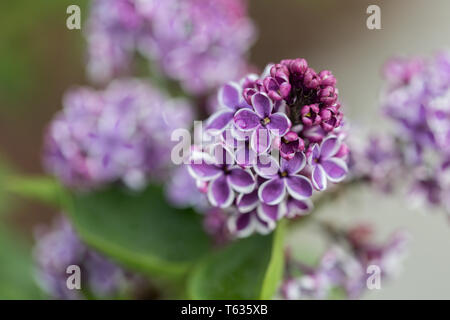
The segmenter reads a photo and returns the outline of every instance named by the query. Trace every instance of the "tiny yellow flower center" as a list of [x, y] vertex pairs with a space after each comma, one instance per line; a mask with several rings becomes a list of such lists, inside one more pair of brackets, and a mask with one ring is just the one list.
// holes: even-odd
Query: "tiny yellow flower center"
[[266, 125], [269, 123], [270, 123], [270, 119], [267, 117], [263, 119], [263, 124]]
[[285, 171], [281, 173], [281, 177], [285, 177], [289, 174]]

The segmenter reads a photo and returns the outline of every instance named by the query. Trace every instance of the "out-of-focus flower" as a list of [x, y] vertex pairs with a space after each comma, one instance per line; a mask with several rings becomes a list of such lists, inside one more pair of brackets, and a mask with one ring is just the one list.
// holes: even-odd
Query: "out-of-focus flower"
[[398, 183], [397, 179], [402, 169], [402, 156], [400, 151], [394, 138], [388, 135], [373, 135], [367, 137], [359, 132], [350, 138], [348, 142], [351, 147], [349, 166], [350, 173], [353, 178], [365, 180], [372, 184], [375, 188], [384, 192], [392, 192], [394, 188]]
[[121, 181], [131, 188], [141, 188], [151, 179], [160, 179], [166, 177], [172, 147], [171, 136], [174, 129], [189, 127], [193, 117], [190, 105], [182, 99], [171, 99], [149, 84], [138, 80], [115, 80], [104, 91], [96, 91], [86, 88], [71, 90], [64, 98], [64, 109], [54, 118], [47, 131], [44, 150], [44, 163], [48, 171], [56, 176], [67, 186], [79, 188], [90, 188], [117, 181]]
[[233, 202], [235, 198], [235, 191], [244, 194], [252, 192], [255, 186], [255, 180], [253, 175], [250, 171], [243, 169], [238, 166], [234, 165], [234, 159], [232, 154], [223, 146], [219, 144], [214, 147], [214, 158], [206, 153], [194, 153], [189, 167], [191, 174], [198, 180], [209, 182], [208, 191], [208, 199], [213, 206], [223, 208], [229, 207]]
[[206, 200], [202, 193], [199, 193], [199, 189], [200, 187], [189, 173], [186, 165], [180, 165], [171, 172], [170, 178], [169, 182], [165, 185], [166, 191], [166, 195], [171, 204], [177, 207], [183, 208], [188, 207], [194, 207], [199, 211], [203, 211], [209, 207]]
[[241, 77], [247, 70], [246, 54], [255, 37], [255, 29], [247, 14], [246, 0], [94, 0], [87, 25], [88, 57], [88, 70], [93, 79], [103, 81], [109, 79], [119, 72], [131, 67], [133, 56], [137, 52], [149, 59], [171, 78], [180, 82], [185, 90], [194, 94], [204, 94], [227, 81]]
[[[209, 203], [213, 206], [225, 209], [229, 216], [229, 227], [235, 236], [248, 236], [254, 232], [267, 233], [274, 229], [278, 221], [284, 217], [293, 218], [307, 214], [313, 208], [310, 199], [313, 193], [312, 178], [318, 191], [324, 191], [327, 186], [327, 180], [336, 183], [344, 179], [348, 171], [346, 162], [348, 149], [343, 141], [346, 135], [343, 126], [343, 117], [337, 97], [336, 80], [329, 70], [316, 74], [303, 59], [282, 60], [279, 64], [267, 66], [261, 76], [249, 74], [239, 82], [228, 83], [219, 91], [218, 100], [219, 106], [207, 121], [205, 139], [207, 144], [194, 147], [189, 162], [190, 174], [199, 182], [207, 183], [207, 187], [202, 184], [201, 189], [207, 188]], [[309, 106], [309, 111], [305, 112], [305, 106]]]
[[[54, 298], [61, 299], [85, 299], [85, 293], [88, 293], [96, 298], [112, 298], [126, 293], [138, 288], [139, 283], [142, 284], [146, 282], [138, 276], [129, 274], [117, 265], [82, 243], [68, 221], [61, 218], [55, 221], [51, 229], [47, 230], [38, 230], [37, 237], [37, 242], [34, 250], [37, 272], [37, 280], [44, 290]], [[80, 266], [81, 278], [81, 290], [72, 290], [67, 287], [67, 281], [68, 275], [66, 272], [67, 268], [72, 265]]]
[[384, 188], [390, 190], [395, 181], [402, 182], [408, 186], [412, 204], [427, 204], [431, 206], [449, 209], [446, 200], [450, 191], [447, 167], [450, 162], [450, 53], [442, 52], [429, 59], [414, 58], [395, 58], [387, 62], [384, 71], [386, 83], [382, 93], [381, 103], [387, 117], [391, 119], [395, 126], [395, 131], [391, 134], [378, 135], [372, 138], [364, 148], [365, 152], [355, 152], [352, 156], [356, 171], [361, 173]]
[[334, 289], [339, 289], [344, 292], [347, 298], [354, 299], [359, 298], [367, 288], [367, 282], [372, 273], [370, 266], [376, 266], [380, 271], [380, 285], [386, 280], [391, 279], [398, 275], [404, 258], [406, 254], [409, 240], [409, 236], [404, 231], [397, 231], [393, 233], [385, 244], [377, 244], [372, 238], [372, 227], [365, 225], [359, 225], [344, 232], [334, 229], [328, 229], [332, 238], [333, 244], [324, 254], [316, 267], [310, 267], [288, 255], [286, 265], [285, 279], [281, 285], [280, 294], [283, 299], [326, 299]]

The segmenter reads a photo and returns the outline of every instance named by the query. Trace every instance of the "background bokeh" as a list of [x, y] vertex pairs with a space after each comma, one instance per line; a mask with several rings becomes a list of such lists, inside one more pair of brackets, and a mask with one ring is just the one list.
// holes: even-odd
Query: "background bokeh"
[[[346, 1], [332, 0], [310, 1], [302, 0], [250, 0], [250, 14], [259, 28], [259, 37], [251, 52], [251, 61], [260, 69], [268, 62], [287, 58], [304, 57], [316, 70], [331, 69], [338, 80], [341, 100], [345, 105], [345, 112], [353, 125], [369, 130], [387, 130], [389, 123], [381, 117], [377, 104], [378, 94], [382, 85], [380, 69], [386, 59], [395, 55], [428, 55], [449, 46], [450, 18], [450, 2], [446, 0], [428, 2], [420, 0], [373, 1], [357, 0]], [[78, 4], [82, 10], [82, 22], [86, 17], [87, 1], [65, 0], [17, 0], [0, 2], [0, 182], [5, 165], [30, 175], [42, 173], [40, 154], [44, 129], [56, 110], [60, 108], [62, 95], [69, 87], [87, 83], [84, 71], [83, 30], [68, 30], [65, 25], [67, 5]], [[407, 200], [397, 195], [390, 196], [367, 189], [360, 189], [324, 207], [319, 217], [346, 223], [358, 221], [374, 221], [384, 235], [399, 227], [409, 230], [413, 237], [409, 256], [405, 262], [403, 272], [398, 279], [382, 286], [382, 290], [369, 292], [364, 298], [402, 299], [407, 298], [448, 298], [450, 254], [446, 247], [450, 239], [450, 226], [447, 218], [442, 213], [414, 210], [409, 207]], [[0, 194], [0, 210], [9, 213], [2, 216], [2, 228], [11, 233], [22, 236], [30, 243], [33, 239], [33, 227], [47, 221], [56, 212], [42, 204], [16, 199], [5, 208]], [[290, 241], [310, 252], [320, 245], [314, 228], [297, 232]], [[378, 4], [381, 8], [382, 30], [367, 30], [366, 25], [366, 8], [371, 4]], [[1, 251], [0, 263], [7, 253]]]

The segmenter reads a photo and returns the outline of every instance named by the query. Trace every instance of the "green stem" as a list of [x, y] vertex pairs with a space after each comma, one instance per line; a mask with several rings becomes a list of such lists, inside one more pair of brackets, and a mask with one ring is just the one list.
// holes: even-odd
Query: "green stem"
[[64, 189], [55, 179], [45, 176], [20, 176], [12, 175], [5, 178], [5, 188], [6, 192], [26, 198], [39, 201], [44, 203], [60, 207], [67, 201], [67, 195]]

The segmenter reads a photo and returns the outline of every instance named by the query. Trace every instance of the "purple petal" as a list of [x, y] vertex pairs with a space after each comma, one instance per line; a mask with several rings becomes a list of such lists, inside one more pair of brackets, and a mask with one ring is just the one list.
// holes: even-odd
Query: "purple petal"
[[232, 133], [231, 127], [230, 129], [229, 127], [222, 131], [221, 136], [222, 140], [225, 144], [228, 147], [232, 149], [236, 148], [238, 145], [239, 142], [241, 142], [237, 140]]
[[234, 122], [237, 128], [243, 131], [250, 131], [254, 130], [260, 126], [260, 119], [258, 115], [253, 111], [248, 109], [240, 109], [234, 116]]
[[339, 158], [331, 158], [326, 160], [322, 160], [321, 164], [329, 180], [333, 182], [338, 182], [342, 181], [345, 177], [348, 171], [347, 165], [344, 160], [343, 160]]
[[287, 217], [290, 218], [294, 218], [298, 216], [302, 216], [308, 214], [312, 210], [313, 206], [312, 202], [310, 199], [300, 200], [289, 198], [287, 205]]
[[258, 215], [255, 215], [254, 219], [255, 223], [255, 228], [258, 233], [263, 235], [267, 235], [268, 234], [274, 230], [276, 226], [276, 223], [273, 221], [265, 221], [261, 219]]
[[230, 82], [222, 87], [219, 92], [218, 99], [219, 97], [219, 103], [223, 106], [235, 111], [238, 107], [240, 105], [241, 101], [240, 97], [241, 93], [239, 85], [233, 82]]
[[191, 175], [196, 179], [204, 181], [208, 181], [216, 178], [222, 174], [222, 170], [216, 165], [214, 159], [210, 155], [203, 153], [194, 153], [191, 157], [189, 161], [188, 170]]
[[233, 118], [234, 112], [230, 111], [226, 109], [222, 109], [211, 115], [207, 121], [206, 130], [215, 135], [216, 134], [220, 134], [226, 127], [231, 121]]
[[228, 181], [233, 189], [240, 193], [249, 193], [253, 191], [256, 185], [254, 177], [250, 171], [242, 169], [243, 168], [233, 168], [235, 169], [231, 169], [227, 177], [228, 177]]
[[257, 210], [258, 215], [262, 220], [270, 222], [271, 221], [277, 221], [281, 219], [286, 213], [286, 210], [285, 205], [283, 202], [277, 205], [269, 205], [262, 203], [260, 205]]
[[324, 139], [321, 144], [320, 149], [320, 154], [322, 159], [326, 159], [332, 157], [338, 152], [341, 145], [341, 141], [337, 137], [332, 135]]
[[274, 113], [269, 117], [270, 121], [267, 125], [267, 127], [270, 131], [270, 132], [276, 136], [282, 136], [286, 134], [290, 128], [291, 126], [291, 122], [285, 114], [281, 113]]
[[259, 203], [258, 193], [257, 189], [252, 192], [247, 194], [240, 194], [237, 199], [236, 204], [239, 211], [240, 212], [244, 213], [249, 212], [255, 209]]
[[253, 233], [255, 227], [255, 223], [254, 212], [247, 213], [239, 213], [234, 215], [229, 219], [228, 226], [231, 233], [238, 237], [247, 237]]
[[260, 126], [252, 133], [250, 144], [252, 149], [258, 153], [258, 154], [267, 152], [269, 150], [271, 143], [271, 139], [269, 131], [265, 128]]
[[236, 140], [241, 141], [245, 141], [250, 139], [251, 135], [251, 133], [249, 132], [243, 131], [239, 129], [234, 125], [232, 125], [230, 130], [232, 135]]
[[259, 187], [258, 194], [260, 200], [264, 203], [271, 205], [279, 204], [284, 198], [286, 191], [285, 185], [283, 180], [278, 178], [274, 178], [265, 182]]
[[273, 108], [273, 104], [269, 97], [264, 93], [259, 92], [253, 95], [251, 101], [252, 99], [252, 104], [255, 111], [258, 115], [260, 118], [264, 118], [269, 117], [271, 113]]
[[286, 172], [290, 175], [293, 175], [297, 173], [305, 167], [306, 161], [306, 160], [305, 156], [303, 152], [297, 152], [292, 159], [288, 160], [283, 158], [281, 160], [281, 170], [282, 172]]
[[278, 162], [272, 157], [271, 156], [266, 154], [263, 154], [257, 157], [256, 163], [254, 167], [255, 172], [260, 176], [267, 179], [270, 179], [278, 175], [278, 173], [280, 169]]
[[316, 166], [318, 161], [320, 157], [320, 151], [321, 151], [319, 146], [316, 142], [316, 144], [314, 144], [310, 153], [308, 157], [308, 163], [312, 166]]
[[217, 207], [224, 208], [229, 207], [232, 203], [234, 199], [234, 194], [226, 178], [223, 174], [216, 179], [211, 182], [208, 187], [208, 199], [213, 207]]
[[298, 200], [303, 200], [307, 198], [311, 197], [313, 190], [311, 183], [306, 177], [299, 175], [288, 176], [285, 180], [286, 184], [286, 186], [290, 195], [294, 198]]
[[217, 166], [223, 165], [230, 166], [234, 164], [234, 157], [231, 151], [223, 145], [222, 144], [218, 144], [213, 147], [212, 152]]
[[312, 171], [312, 176], [311, 178], [313, 185], [317, 190], [322, 191], [326, 189], [327, 185], [327, 181], [325, 172], [321, 165], [315, 165]]
[[252, 150], [249, 146], [242, 146], [236, 150], [235, 157], [236, 163], [242, 167], [247, 168], [252, 166], [256, 164], [256, 161], [257, 157], [256, 152]]

